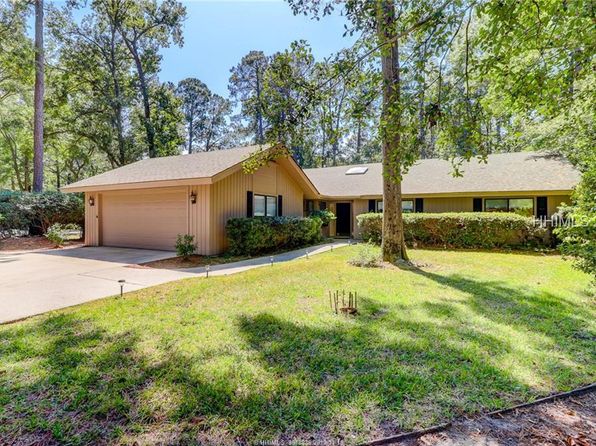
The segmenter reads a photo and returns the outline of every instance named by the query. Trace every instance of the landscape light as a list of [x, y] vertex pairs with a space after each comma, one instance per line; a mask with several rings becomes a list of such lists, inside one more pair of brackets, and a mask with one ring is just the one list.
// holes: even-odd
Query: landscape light
[[118, 282], [120, 285], [120, 296], [122, 299], [123, 295], [123, 288], [125, 283], [125, 279], [122, 279], [118, 280]]

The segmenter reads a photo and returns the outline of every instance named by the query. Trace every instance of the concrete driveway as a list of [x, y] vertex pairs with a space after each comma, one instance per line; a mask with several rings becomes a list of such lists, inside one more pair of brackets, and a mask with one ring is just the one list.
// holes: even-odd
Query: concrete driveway
[[0, 254], [0, 323], [21, 319], [30, 316], [118, 294], [120, 290], [119, 279], [127, 280], [123, 291], [131, 291], [183, 278], [197, 276], [191, 273], [173, 270], [132, 268], [127, 266], [175, 256], [173, 252], [123, 248], [97, 247], [81, 247], [70, 249], [43, 251], [24, 253]]

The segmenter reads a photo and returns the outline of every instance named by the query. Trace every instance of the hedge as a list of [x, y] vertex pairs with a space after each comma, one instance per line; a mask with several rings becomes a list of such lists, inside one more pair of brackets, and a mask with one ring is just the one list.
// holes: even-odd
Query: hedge
[[234, 255], [251, 255], [271, 252], [282, 249], [296, 248], [316, 243], [321, 240], [321, 231], [322, 221], [318, 218], [286, 217], [255, 217], [253, 218], [233, 218], [227, 221], [226, 231], [229, 242], [229, 252]]
[[[454, 248], [469, 248], [480, 249], [509, 247], [514, 248], [547, 246], [549, 241], [548, 232], [543, 228], [536, 226], [533, 218], [510, 213], [414, 213], [404, 215], [404, 233], [407, 244], [419, 244], [423, 246], [436, 246]], [[381, 243], [382, 213], [368, 213], [357, 216], [357, 220], [363, 239], [375, 243]]]
[[56, 223], [67, 224], [75, 224], [83, 226], [84, 222], [84, 205], [82, 196], [78, 194], [66, 194], [54, 191], [37, 193], [0, 190], [0, 214], [4, 217], [0, 222], [0, 233], [7, 237], [16, 231], [25, 231], [31, 234], [44, 234], [50, 226]]

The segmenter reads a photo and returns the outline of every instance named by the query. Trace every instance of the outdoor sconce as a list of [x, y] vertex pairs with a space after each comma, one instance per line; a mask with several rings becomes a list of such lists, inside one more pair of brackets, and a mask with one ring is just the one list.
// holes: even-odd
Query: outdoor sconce
[[192, 191], [194, 192], [191, 192], [190, 196], [190, 200], [192, 204], [196, 204], [197, 198], [196, 192]]
[[95, 202], [95, 200], [93, 196], [90, 196], [88, 201], [89, 205], [90, 206], [94, 206]]

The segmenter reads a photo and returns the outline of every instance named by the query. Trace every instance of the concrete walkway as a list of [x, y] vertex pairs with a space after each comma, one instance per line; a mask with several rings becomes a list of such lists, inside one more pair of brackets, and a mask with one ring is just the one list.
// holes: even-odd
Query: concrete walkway
[[[80, 247], [70, 249], [0, 254], [0, 323], [5, 323], [102, 298], [117, 295], [120, 291], [119, 279], [125, 280], [124, 293], [185, 278], [206, 276], [206, 267], [175, 269], [134, 268], [138, 264], [176, 256], [173, 252], [123, 248], [99, 247]], [[270, 255], [238, 262], [211, 266], [209, 276], [233, 274], [259, 267], [270, 265]], [[348, 245], [348, 240], [330, 243], [293, 251], [273, 256], [274, 263], [285, 262], [317, 254]]]
[[[348, 245], [352, 242], [347, 241], [336, 241], [329, 243], [318, 245], [270, 256], [266, 256], [230, 263], [210, 266], [209, 276], [215, 276], [228, 275], [237, 273], [264, 266], [269, 266], [273, 257], [273, 263], [285, 262], [310, 256], [315, 255]], [[178, 271], [196, 274], [198, 276], [206, 276], [206, 267], [196, 267], [194, 268], [176, 269]]]

